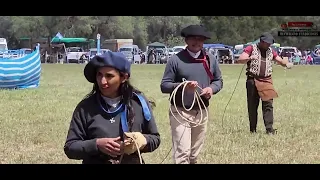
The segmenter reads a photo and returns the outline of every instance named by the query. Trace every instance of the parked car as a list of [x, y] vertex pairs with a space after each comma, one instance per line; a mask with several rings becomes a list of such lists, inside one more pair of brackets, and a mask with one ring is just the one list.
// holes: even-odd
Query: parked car
[[176, 46], [171, 49], [173, 49], [173, 53], [176, 54], [185, 49], [187, 47], [185, 46]]
[[[91, 48], [87, 54], [88, 55], [86, 55], [89, 60], [90, 61], [93, 57], [97, 55], [97, 48]], [[111, 50], [107, 49], [100, 49], [100, 54], [103, 54]]]
[[209, 48], [209, 53], [213, 54], [217, 59], [218, 59], [219, 63], [224, 64], [234, 64], [234, 57], [233, 53], [231, 49], [222, 47], [217, 47], [219, 48]]
[[136, 63], [140, 64], [141, 60], [141, 55], [139, 47], [136, 45], [127, 45], [123, 46], [119, 48], [119, 52], [122, 52], [126, 57], [129, 61], [131, 63]]
[[158, 56], [157, 57], [159, 58], [160, 64], [166, 64], [168, 60], [169, 56], [168, 57], [165, 53], [165, 50], [161, 48], [156, 48], [155, 50]]
[[174, 54], [173, 48], [167, 48], [169, 55], [168, 59], [169, 58]]
[[298, 53], [298, 49], [295, 47], [286, 46], [284, 47], [279, 47], [279, 55], [282, 57], [286, 57], [291, 58], [293, 55]]
[[85, 52], [83, 48], [79, 47], [71, 47], [67, 48], [67, 63], [77, 62], [78, 63], [82, 62], [83, 63], [87, 58], [87, 52]]
[[311, 56], [313, 59], [313, 64], [318, 65], [320, 64], [320, 45], [316, 45], [318, 46], [315, 46], [314, 50], [310, 52]]
[[25, 54], [30, 54], [34, 51], [32, 49], [28, 48], [22, 48], [21, 50], [20, 48], [20, 53]]
[[148, 44], [146, 48], [146, 56], [147, 62], [148, 64], [167, 63], [167, 62], [169, 55], [168, 49], [166, 45], [163, 44], [158, 42], [153, 42], [155, 43]]

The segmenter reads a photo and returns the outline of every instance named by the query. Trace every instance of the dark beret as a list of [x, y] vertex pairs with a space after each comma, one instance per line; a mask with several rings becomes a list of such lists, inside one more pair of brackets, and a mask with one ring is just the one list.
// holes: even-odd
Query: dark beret
[[186, 27], [187, 28], [182, 29], [181, 34], [182, 37], [197, 36], [202, 36], [208, 39], [211, 39], [211, 34], [208, 32], [206, 30], [203, 26], [199, 25], [190, 25]]
[[126, 58], [123, 53], [119, 52], [114, 52], [108, 51], [102, 55], [98, 55], [92, 58], [92, 60], [85, 66], [84, 71], [84, 75], [87, 80], [92, 83], [94, 83], [96, 80], [96, 76], [97, 70], [101, 67], [112, 67], [120, 71], [120, 72], [127, 73], [128, 73], [130, 77], [130, 70], [131, 64]]
[[267, 33], [263, 33], [260, 37], [260, 40], [270, 44], [273, 44], [275, 42], [274, 38], [270, 33], [266, 32]]

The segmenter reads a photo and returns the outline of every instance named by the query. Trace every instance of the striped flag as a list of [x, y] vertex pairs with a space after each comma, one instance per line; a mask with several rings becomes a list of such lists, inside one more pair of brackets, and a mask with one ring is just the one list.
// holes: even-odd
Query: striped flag
[[64, 38], [63, 37], [59, 31], [55, 36], [56, 37], [52, 38], [51, 43], [55, 38], [56, 40], [56, 38], [60, 40], [60, 39]]

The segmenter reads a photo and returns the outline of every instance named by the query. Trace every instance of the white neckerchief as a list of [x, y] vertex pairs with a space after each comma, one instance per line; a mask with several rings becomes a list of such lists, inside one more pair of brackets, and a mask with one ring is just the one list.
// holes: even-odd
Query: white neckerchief
[[111, 106], [111, 110], [114, 109], [116, 109], [119, 104], [120, 103], [122, 98], [121, 96], [114, 98], [110, 98], [103, 96], [102, 97], [106, 103], [107, 104], [110, 106]]
[[198, 58], [200, 56], [201, 52], [201, 50], [199, 51], [200, 52], [194, 53], [190, 51], [186, 48], [189, 54], [194, 58]]

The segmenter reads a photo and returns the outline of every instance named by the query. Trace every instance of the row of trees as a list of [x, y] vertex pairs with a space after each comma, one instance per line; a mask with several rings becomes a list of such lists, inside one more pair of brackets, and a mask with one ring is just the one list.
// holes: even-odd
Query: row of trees
[[134, 39], [134, 43], [144, 48], [147, 43], [158, 41], [167, 44], [168, 46], [181, 45], [185, 43], [180, 36], [180, 32], [183, 27], [192, 24], [203, 24], [212, 34], [212, 39], [207, 43], [222, 43], [230, 45], [240, 44], [250, 42], [256, 40], [262, 32], [270, 32], [274, 34], [276, 41], [282, 45], [296, 46], [303, 49], [310, 48], [319, 43], [320, 37], [277, 37], [277, 31], [280, 30], [280, 24], [290, 21], [310, 21], [319, 24], [320, 17], [312, 16], [219, 16], [0, 16], [0, 36], [8, 39], [10, 48], [15, 48], [18, 43], [18, 39], [22, 37], [30, 37], [34, 38], [45, 37], [54, 37], [57, 32], [61, 32], [66, 37], [78, 37], [95, 38], [97, 33], [100, 33], [103, 39], [118, 38], [130, 38]]

